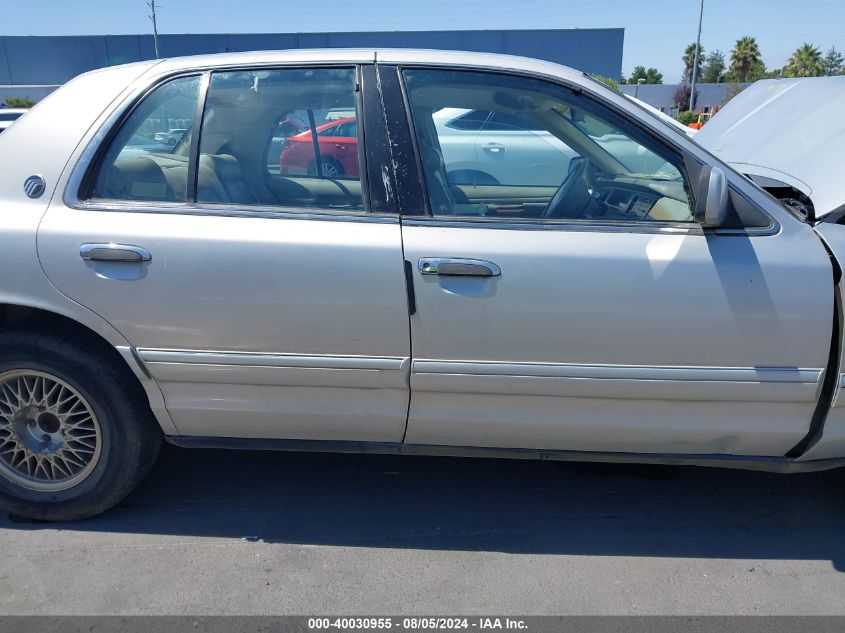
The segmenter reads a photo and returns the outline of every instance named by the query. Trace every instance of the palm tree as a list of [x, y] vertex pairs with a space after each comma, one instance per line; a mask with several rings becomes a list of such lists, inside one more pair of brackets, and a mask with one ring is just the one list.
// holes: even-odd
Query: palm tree
[[759, 48], [754, 37], [745, 36], [737, 40], [734, 48], [731, 52], [731, 70], [736, 77], [738, 82], [742, 83], [746, 82], [750, 73], [754, 67], [761, 63], [761, 57]]
[[[685, 68], [683, 78], [683, 83], [690, 83], [692, 75], [696, 47], [696, 43], [692, 43], [686, 47], [682, 58]], [[701, 71], [701, 66], [703, 65], [705, 58], [704, 49], [702, 46], [699, 51], [698, 62], [698, 74], [700, 77]]]
[[785, 75], [789, 77], [812, 77], [824, 75], [826, 71], [825, 64], [820, 49], [808, 43], [805, 43], [795, 51], [787, 63], [785, 70]]

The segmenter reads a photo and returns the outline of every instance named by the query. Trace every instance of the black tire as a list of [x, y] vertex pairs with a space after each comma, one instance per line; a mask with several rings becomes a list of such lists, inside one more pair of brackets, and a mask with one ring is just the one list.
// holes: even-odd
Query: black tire
[[[325, 178], [341, 178], [345, 175], [345, 171], [342, 165], [335, 159], [328, 157], [321, 159], [323, 167], [323, 173]], [[316, 161], [309, 166], [308, 173], [312, 176], [317, 176], [318, 174]]]
[[66, 337], [32, 329], [0, 332], [0, 373], [21, 370], [45, 372], [65, 382], [82, 396], [93, 410], [100, 428], [100, 452], [96, 464], [86, 477], [71, 487], [58, 491], [33, 490], [16, 482], [0, 468], [0, 508], [20, 517], [48, 521], [72, 521], [96, 515], [114, 506], [132, 491], [152, 467], [160, 449], [162, 436], [140, 384], [125, 363], [102, 342]]

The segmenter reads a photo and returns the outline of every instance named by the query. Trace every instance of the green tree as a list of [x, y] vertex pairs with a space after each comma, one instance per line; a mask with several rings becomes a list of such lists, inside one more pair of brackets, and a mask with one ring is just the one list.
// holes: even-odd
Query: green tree
[[756, 78], [759, 79], [778, 79], [783, 77], [784, 68], [777, 68], [770, 70], [765, 70], [765, 66], [763, 66], [763, 72], [762, 76]]
[[831, 47], [827, 52], [824, 58], [824, 63], [827, 76], [837, 75], [843, 71], [843, 63], [845, 63], [845, 58], [835, 47]]
[[826, 65], [823, 59], [820, 49], [808, 43], [805, 43], [795, 51], [788, 61], [784, 71], [784, 76], [791, 77], [811, 77], [826, 75]]
[[[744, 36], [737, 41], [730, 55], [732, 76], [738, 83], [743, 83], [748, 81], [753, 70], [760, 67], [762, 63], [760, 51], [755, 38], [748, 36]], [[766, 69], [763, 65], [763, 73]]]
[[[684, 66], [683, 83], [689, 83], [691, 82], [695, 60], [696, 43], [691, 43], [685, 50], [682, 59]], [[705, 60], [705, 54], [704, 49], [702, 46], [699, 50], [697, 63], [698, 69], [697, 76], [701, 76], [701, 68]]]
[[647, 69], [643, 66], [636, 66], [627, 82], [630, 84], [637, 84], [639, 79], [644, 79], [643, 83], [652, 84], [663, 84], [663, 76], [656, 68], [650, 67]]
[[721, 83], [725, 81], [726, 60], [723, 52], [719, 50], [715, 50], [709, 54], [706, 58], [705, 64], [702, 71], [701, 78], [701, 83]]
[[35, 105], [35, 101], [27, 96], [22, 98], [8, 97], [5, 100], [5, 105], [10, 108], [31, 108]]
[[598, 81], [605, 84], [612, 89], [618, 92], [619, 90], [617, 81], [611, 78], [607, 77], [597, 74], [592, 74], [591, 76]]
[[749, 69], [744, 81], [741, 80], [733, 68], [729, 68], [724, 77], [724, 83], [752, 83], [762, 79], [775, 79], [783, 77], [783, 68], [768, 69], [762, 60], [758, 60]]
[[690, 123], [694, 123], [698, 121], [698, 116], [696, 113], [684, 110], [679, 112], [677, 116], [677, 120], [683, 125], [689, 125]]

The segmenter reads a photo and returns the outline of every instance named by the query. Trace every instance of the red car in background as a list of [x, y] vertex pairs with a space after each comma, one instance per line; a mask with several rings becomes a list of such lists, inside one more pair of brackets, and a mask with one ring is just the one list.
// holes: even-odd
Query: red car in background
[[[359, 177], [357, 122], [355, 118], [341, 118], [316, 127], [320, 157], [322, 165], [322, 176], [330, 178]], [[279, 161], [281, 174], [304, 175], [317, 175], [318, 173], [312, 134], [309, 130], [287, 137]]]

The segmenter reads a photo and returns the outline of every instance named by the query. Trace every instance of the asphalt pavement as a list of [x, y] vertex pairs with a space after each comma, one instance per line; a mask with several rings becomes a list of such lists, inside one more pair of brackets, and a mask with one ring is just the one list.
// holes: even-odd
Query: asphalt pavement
[[149, 478], [122, 505], [97, 518], [69, 524], [34, 523], [0, 515], [0, 614], [845, 614], [845, 470], [799, 475], [783, 475], [698, 468], [576, 464], [502, 460], [282, 453], [167, 448]]

